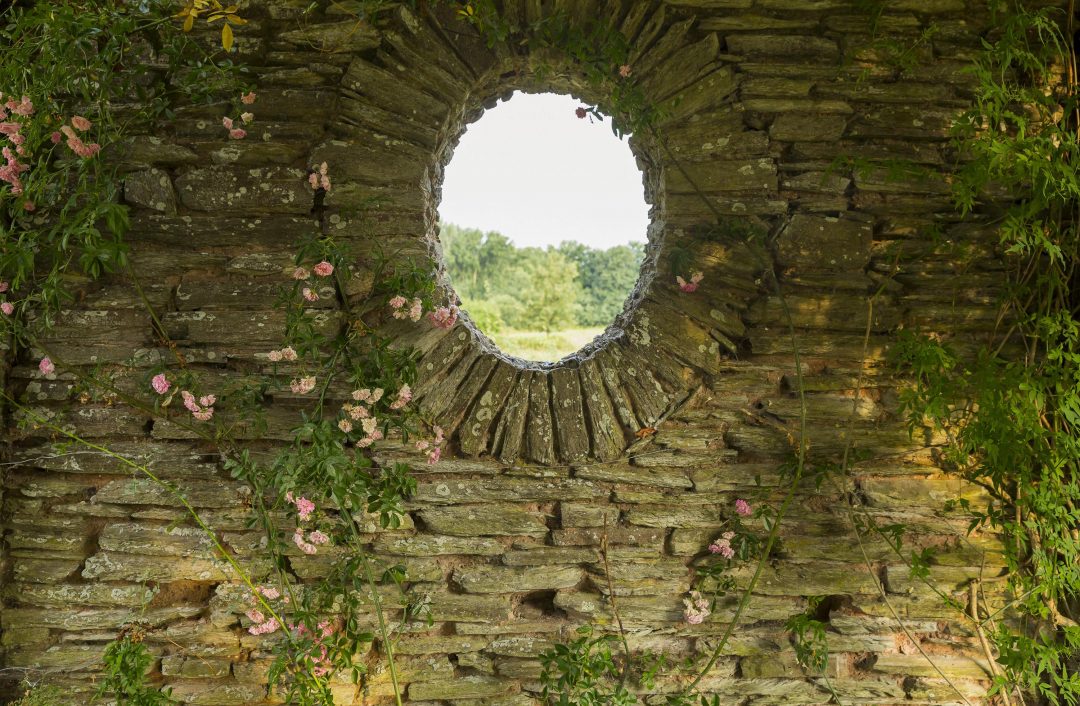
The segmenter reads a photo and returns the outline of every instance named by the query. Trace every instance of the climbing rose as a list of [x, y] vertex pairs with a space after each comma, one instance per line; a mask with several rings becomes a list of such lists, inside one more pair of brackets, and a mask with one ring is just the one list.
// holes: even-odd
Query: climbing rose
[[691, 276], [691, 280], [688, 282], [680, 276], [675, 277], [681, 291], [685, 293], [693, 293], [698, 289], [699, 283], [703, 278], [703, 274], [700, 272], [696, 272]]
[[319, 300], [319, 295], [315, 292], [309, 288], [302, 288], [302, 295], [305, 300], [309, 302], [314, 302]]
[[49, 357], [45, 357], [40, 361], [39, 365], [39, 369], [42, 374], [46, 375], [50, 375], [54, 373], [55, 367], [53, 363]]
[[50, 134], [50, 139], [53, 144], [58, 144], [62, 140], [62, 136], [60, 132], [55, 131]]
[[273, 350], [268, 353], [267, 357], [270, 362], [280, 362], [282, 359], [282, 354], [280, 350]]
[[724, 533], [721, 538], [714, 541], [708, 548], [709, 552], [715, 554], [719, 554], [728, 560], [734, 557], [734, 551], [729, 542], [734, 538], [734, 532], [729, 531]]
[[249, 105], [254, 103], [256, 99], [256, 95], [255, 92], [248, 92], [250, 93], [241, 96], [241, 102], [244, 104]]
[[405, 384], [399, 389], [395, 400], [391, 403], [390, 408], [393, 410], [397, 410], [403, 408], [412, 398], [412, 391], [409, 385]]
[[300, 521], [305, 521], [309, 519], [311, 514], [315, 509], [315, 504], [310, 500], [303, 496], [296, 499], [295, 503]]
[[439, 307], [428, 315], [429, 321], [438, 328], [445, 329], [452, 328], [456, 322], [458, 317], [458, 310], [456, 306]]
[[409, 319], [414, 322], [419, 321], [422, 315], [422, 301], [418, 298], [414, 298], [409, 310]]
[[290, 386], [293, 393], [298, 394], [306, 394], [315, 388], [316, 377], [304, 377], [299, 379], [295, 379], [291, 381]]
[[319, 545], [325, 544], [329, 542], [329, 537], [325, 534], [318, 530], [316, 530], [309, 533], [308, 539], [312, 544]]
[[622, 65], [619, 69], [619, 75], [624, 78], [630, 77], [631, 73], [631, 67], [628, 65]]
[[309, 273], [304, 267], [298, 267], [294, 269], [292, 275], [293, 279], [298, 280], [304, 280], [309, 277]]
[[229, 117], [222, 117], [222, 123], [224, 128], [229, 130], [233, 129], [233, 120]]
[[699, 591], [689, 591], [689, 597], [684, 599], [684, 617], [687, 623], [692, 624], [701, 624], [711, 613], [708, 600], [703, 597]]
[[344, 418], [338, 421], [338, 426], [341, 430], [343, 432], [347, 434], [352, 431], [352, 425], [349, 419]]
[[250, 123], [254, 117], [253, 113], [249, 112], [241, 113], [241, 120], [246, 124]]
[[5, 315], [9, 316], [13, 313], [14, 307], [10, 302], [4, 302], [0, 304], [0, 311]]
[[272, 633], [279, 628], [279, 624], [277, 620], [273, 618], [263, 623], [249, 627], [249, 633], [253, 635], [260, 635]]
[[85, 131], [91, 128], [92, 124], [89, 120], [81, 116], [73, 116], [70, 122], [74, 128], [80, 131]]
[[171, 384], [167, 379], [164, 373], [160, 373], [153, 377], [151, 383], [154, 390], [160, 395], [164, 394], [170, 389]]
[[404, 296], [398, 295], [390, 299], [389, 303], [391, 307], [395, 309], [399, 309], [404, 306], [407, 301]]
[[291, 362], [297, 360], [297, 354], [295, 350], [290, 346], [281, 349], [281, 354], [283, 359]]
[[583, 107], [578, 107], [575, 111], [575, 115], [580, 119], [584, 119], [587, 115], [587, 110]]
[[326, 261], [322, 261], [314, 266], [313, 269], [314, 274], [320, 277], [328, 277], [333, 273], [334, 269], [333, 265]]
[[232, 139], [241, 139], [245, 138], [247, 134], [246, 131], [240, 128], [234, 128], [229, 131], [229, 137]]
[[34, 112], [33, 105], [29, 98], [24, 95], [21, 99], [21, 103], [17, 103], [13, 100], [8, 100], [6, 105], [11, 112], [22, 116], [30, 116]]
[[276, 599], [280, 596], [280, 592], [276, 588], [272, 587], [260, 587], [256, 589], [256, 590], [267, 599], [272, 600]]
[[8, 291], [10, 287], [9, 283], [5, 281], [0, 281], [0, 293], [4, 293]]
[[294, 534], [293, 541], [305, 554], [312, 555], [317, 553], [317, 547], [313, 544], [306, 541], [301, 530], [297, 528]]
[[737, 499], [735, 502], [735, 509], [737, 513], [741, 516], [747, 516], [751, 514], [752, 510], [751, 506], [743, 499]]

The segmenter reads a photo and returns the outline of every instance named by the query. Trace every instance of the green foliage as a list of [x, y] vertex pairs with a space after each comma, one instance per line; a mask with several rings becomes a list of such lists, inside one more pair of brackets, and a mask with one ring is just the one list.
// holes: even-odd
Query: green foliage
[[175, 703], [170, 697], [168, 690], [163, 691], [147, 681], [146, 676], [155, 660], [143, 642], [147, 626], [139, 623], [133, 623], [125, 627], [120, 636], [107, 646], [103, 659], [105, 666], [98, 696], [111, 695], [120, 706], [164, 706]]
[[65, 693], [61, 688], [46, 685], [44, 686], [29, 686], [18, 701], [12, 702], [11, 706], [53, 706], [60, 702]]
[[[0, 87], [6, 100], [25, 96], [34, 104], [31, 114], [6, 118], [21, 125], [21, 153], [13, 156], [23, 169], [18, 184], [0, 181], [0, 280], [11, 284], [6, 299], [15, 306], [14, 315], [3, 319], [22, 345], [26, 343], [25, 324], [48, 328], [69, 297], [67, 272], [79, 272], [92, 278], [124, 268], [128, 260], [121, 237], [128, 226], [126, 208], [118, 203], [115, 170], [95, 151], [114, 152], [132, 128], [151, 125], [160, 118], [174, 118], [176, 105], [208, 100], [224, 91], [237, 91], [235, 67], [227, 61], [217, 61], [181, 33], [171, 18], [177, 7], [166, 0], [120, 3], [103, 0], [83, 0], [60, 3], [39, 2], [10, 4], [0, 14]], [[54, 142], [49, 136], [66, 129], [80, 141]], [[90, 120], [90, 128], [72, 128], [75, 115]], [[86, 146], [87, 153], [80, 156], [72, 145]], [[135, 66], [153, 66], [153, 70], [135, 70]]]
[[[955, 125], [956, 145], [971, 157], [955, 178], [955, 201], [965, 213], [990, 209], [982, 200], [991, 187], [1017, 195], [1001, 220], [1000, 243], [1009, 260], [1011, 276], [1005, 314], [1014, 324], [1005, 335], [970, 355], [962, 355], [946, 342], [928, 337], [905, 335], [895, 348], [895, 361], [915, 382], [900, 398], [913, 431], [931, 423], [950, 434], [944, 460], [955, 473], [985, 488], [990, 498], [984, 508], [958, 502], [971, 516], [971, 528], [988, 526], [1000, 532], [1006, 547], [1011, 590], [1023, 618], [1020, 625], [1001, 623], [993, 636], [1006, 675], [997, 690], [1018, 686], [1050, 704], [1080, 704], [1080, 677], [1077, 670], [1080, 570], [1075, 559], [1080, 550], [1076, 532], [1080, 524], [1080, 320], [1076, 275], [1080, 261], [1077, 213], [1080, 205], [1078, 106], [1075, 77], [1060, 67], [1077, 65], [1073, 47], [1060, 30], [1058, 9], [1028, 8], [1019, 3], [994, 3], [999, 16], [997, 33], [985, 45], [972, 70], [977, 79], [976, 104]], [[924, 557], [914, 556], [913, 572], [925, 571]]]
[[642, 253], [639, 246], [631, 244], [600, 250], [575, 242], [564, 242], [557, 248], [516, 247], [504, 236], [495, 232], [488, 233], [447, 224], [441, 227], [441, 239], [447, 270], [464, 307], [478, 326], [487, 333], [497, 333], [505, 329], [548, 332], [575, 327], [604, 327], [611, 323], [620, 312], [637, 279]]
[[541, 653], [540, 658], [542, 663], [541, 682], [543, 686], [541, 694], [545, 703], [561, 706], [627, 706], [637, 703], [637, 697], [626, 688], [622, 669], [613, 656], [613, 647], [620, 643], [615, 635], [604, 635], [594, 636], [593, 627], [586, 625], [577, 629], [578, 638], [566, 644], [556, 644], [552, 650]]

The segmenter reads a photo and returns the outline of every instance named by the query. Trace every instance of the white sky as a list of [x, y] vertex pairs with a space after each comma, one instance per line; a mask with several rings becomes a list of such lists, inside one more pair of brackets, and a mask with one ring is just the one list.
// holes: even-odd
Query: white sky
[[574, 240], [599, 248], [645, 240], [649, 216], [641, 176], [627, 142], [614, 137], [608, 121], [601, 123], [575, 117], [574, 110], [581, 104], [568, 95], [515, 93], [512, 98], [485, 112], [480, 119], [469, 126], [446, 169], [439, 212], [441, 220], [461, 226], [501, 232], [519, 246], [553, 246], [564, 240]]

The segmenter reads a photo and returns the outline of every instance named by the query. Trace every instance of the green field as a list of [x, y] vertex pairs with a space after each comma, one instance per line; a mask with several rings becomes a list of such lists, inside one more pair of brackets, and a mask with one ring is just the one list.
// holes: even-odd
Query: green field
[[592, 328], [575, 328], [546, 333], [537, 331], [518, 331], [506, 330], [494, 335], [489, 334], [489, 338], [506, 354], [533, 361], [552, 362], [578, 350], [605, 330], [601, 326]]

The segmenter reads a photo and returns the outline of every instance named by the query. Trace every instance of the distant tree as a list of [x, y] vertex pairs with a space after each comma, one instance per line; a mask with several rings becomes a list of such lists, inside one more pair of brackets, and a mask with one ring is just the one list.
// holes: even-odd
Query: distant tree
[[582, 326], [607, 326], [621, 312], [626, 299], [637, 280], [643, 253], [642, 245], [635, 244], [621, 245], [602, 250], [595, 249], [574, 241], [564, 241], [557, 249], [577, 265], [583, 292], [578, 319]]

